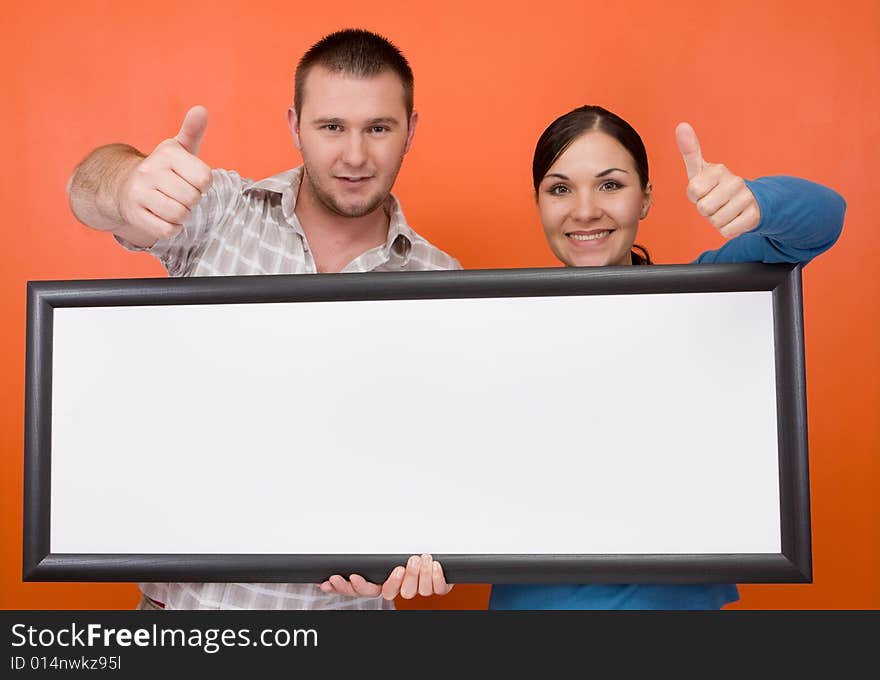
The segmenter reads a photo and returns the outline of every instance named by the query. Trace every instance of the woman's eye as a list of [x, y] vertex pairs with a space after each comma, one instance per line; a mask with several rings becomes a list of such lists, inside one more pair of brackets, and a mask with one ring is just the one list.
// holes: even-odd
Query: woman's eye
[[548, 191], [551, 195], [561, 195], [569, 192], [568, 187], [562, 184], [558, 184], [551, 187]]
[[600, 189], [602, 191], [613, 191], [622, 188], [622, 185], [618, 182], [613, 180], [609, 180], [601, 184]]

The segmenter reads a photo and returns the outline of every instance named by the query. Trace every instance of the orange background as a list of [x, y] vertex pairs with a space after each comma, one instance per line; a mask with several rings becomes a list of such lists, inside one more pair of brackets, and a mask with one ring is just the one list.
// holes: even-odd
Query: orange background
[[[21, 583], [22, 475], [26, 280], [164, 276], [162, 268], [148, 256], [127, 254], [106, 236], [79, 226], [68, 210], [64, 186], [73, 167], [93, 146], [123, 140], [145, 151], [176, 132], [189, 105], [204, 103], [212, 114], [201, 154], [208, 163], [258, 179], [299, 163], [285, 124], [295, 62], [310, 44], [330, 31], [355, 25], [381, 32], [397, 43], [414, 66], [420, 127], [395, 189], [411, 225], [470, 268], [555, 266], [538, 224], [530, 186], [531, 154], [540, 131], [556, 116], [586, 102], [601, 104], [625, 117], [640, 131], [649, 151], [656, 203], [639, 236], [660, 263], [686, 262], [722, 240], [685, 200], [685, 176], [672, 131], [679, 120], [691, 121], [700, 136], [706, 161], [724, 163], [743, 177], [791, 173], [829, 185], [843, 194], [849, 204], [842, 240], [805, 270], [804, 287], [814, 563], [814, 584], [745, 585], [737, 608], [877, 608], [880, 603], [880, 432], [878, 222], [869, 210], [880, 141], [880, 7], [876, 0], [790, 3], [783, 0], [694, 5], [687, 2], [548, 3], [523, 1], [442, 3], [282, 2], [195, 2], [156, 0], [140, 9], [112, 1], [63, 3], [35, 0], [6, 6], [1, 50], [3, 96], [0, 144], [5, 156], [0, 186], [8, 248], [2, 267], [2, 432], [0, 609], [131, 608], [139, 598], [134, 584]], [[398, 603], [400, 607], [485, 608], [489, 592], [485, 585], [460, 585], [449, 597]]]

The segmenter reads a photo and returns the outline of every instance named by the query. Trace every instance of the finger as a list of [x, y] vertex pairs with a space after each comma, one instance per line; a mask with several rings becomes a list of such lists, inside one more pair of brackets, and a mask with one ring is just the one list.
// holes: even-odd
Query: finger
[[717, 164], [704, 164], [703, 170], [689, 181], [686, 192], [689, 200], [696, 204], [719, 184], [729, 171], [723, 165]]
[[369, 582], [358, 574], [351, 574], [349, 580], [353, 589], [359, 596], [372, 597], [378, 596], [381, 592], [381, 586], [371, 582]]
[[760, 211], [755, 203], [749, 206], [737, 217], [725, 226], [719, 230], [724, 237], [729, 239], [752, 230], [760, 224]]
[[194, 155], [198, 155], [201, 142], [207, 126], [208, 111], [204, 106], [194, 106], [187, 113], [179, 131], [175, 138], [188, 152]]
[[677, 144], [680, 152], [684, 160], [688, 179], [693, 179], [703, 169], [704, 163], [699, 142], [695, 132], [692, 126], [685, 122], [681, 122], [676, 128], [675, 132]]
[[169, 223], [176, 225], [182, 225], [190, 215], [191, 211], [186, 206], [175, 200], [156, 190], [146, 192], [141, 201], [141, 205], [149, 210], [152, 214]]
[[737, 217], [752, 204], [753, 200], [749, 192], [736, 192], [732, 197], [717, 210], [713, 214], [708, 217], [709, 222], [717, 229], [722, 229]]
[[352, 596], [357, 596], [350, 583], [340, 575], [332, 575], [329, 580], [337, 593]]
[[202, 197], [202, 192], [174, 172], [164, 172], [156, 180], [156, 189], [165, 195], [175, 200], [190, 209], [194, 208], [200, 201]]
[[455, 584], [447, 584], [442, 566], [440, 562], [434, 560], [432, 571], [433, 589], [435, 594], [440, 595], [444, 595], [451, 591]]
[[146, 208], [142, 207], [136, 211], [133, 219], [128, 221], [133, 224], [136, 224], [142, 227], [152, 236], [159, 240], [167, 240], [177, 235], [182, 229], [182, 225], [168, 222], [155, 215]]
[[422, 554], [421, 561], [418, 584], [418, 591], [421, 596], [429, 596], [433, 594], [433, 587], [432, 568], [433, 560], [431, 554]]
[[212, 183], [212, 176], [210, 167], [197, 157], [177, 149], [177, 153], [171, 152], [170, 159], [170, 165], [172, 170], [180, 177], [195, 188], [201, 194], [206, 192], [210, 187]]
[[387, 600], [392, 600], [400, 594], [401, 586], [405, 573], [405, 568], [402, 566], [397, 566], [391, 573], [389, 577], [382, 586], [382, 597]]
[[400, 589], [400, 595], [405, 599], [410, 599], [414, 597], [418, 589], [418, 584], [420, 564], [421, 561], [419, 557], [414, 555], [410, 557], [407, 564], [403, 582]]
[[705, 174], [718, 174], [718, 181], [716, 185], [696, 202], [697, 211], [705, 217], [710, 217], [739, 194], [747, 190], [742, 179], [734, 175], [723, 166], [715, 166]]
[[335, 591], [332, 585], [329, 581], [323, 581], [318, 587], [325, 593], [330, 594], [335, 592]]

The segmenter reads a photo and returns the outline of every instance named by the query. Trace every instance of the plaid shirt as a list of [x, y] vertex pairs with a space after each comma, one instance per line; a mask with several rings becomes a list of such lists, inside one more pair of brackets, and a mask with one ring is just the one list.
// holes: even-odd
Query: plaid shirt
[[[162, 262], [170, 276], [201, 276], [318, 273], [303, 230], [294, 212], [302, 171], [300, 167], [256, 182], [242, 178], [233, 171], [213, 170], [213, 184], [178, 235], [147, 248], [139, 248], [118, 239], [126, 249], [149, 252]], [[249, 583], [143, 583], [139, 585], [144, 594], [171, 609], [392, 609], [394, 604], [379, 597], [354, 597], [324, 594], [315, 584]], [[390, 218], [386, 242], [360, 255], [345, 266], [342, 272], [433, 270], [461, 269], [459, 262], [434, 246], [409, 227], [397, 199], [390, 195], [383, 207]]]

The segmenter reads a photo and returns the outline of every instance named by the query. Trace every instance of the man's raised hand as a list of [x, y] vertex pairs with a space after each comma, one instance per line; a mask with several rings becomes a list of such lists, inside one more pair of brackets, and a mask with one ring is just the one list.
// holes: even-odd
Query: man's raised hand
[[140, 245], [147, 245], [175, 236], [210, 186], [212, 179], [210, 167], [198, 158], [199, 148], [207, 126], [207, 110], [202, 106], [194, 106], [188, 111], [176, 136], [162, 141], [152, 152], [131, 170], [120, 185], [117, 200], [119, 216], [126, 228], [119, 230], [122, 235]]

